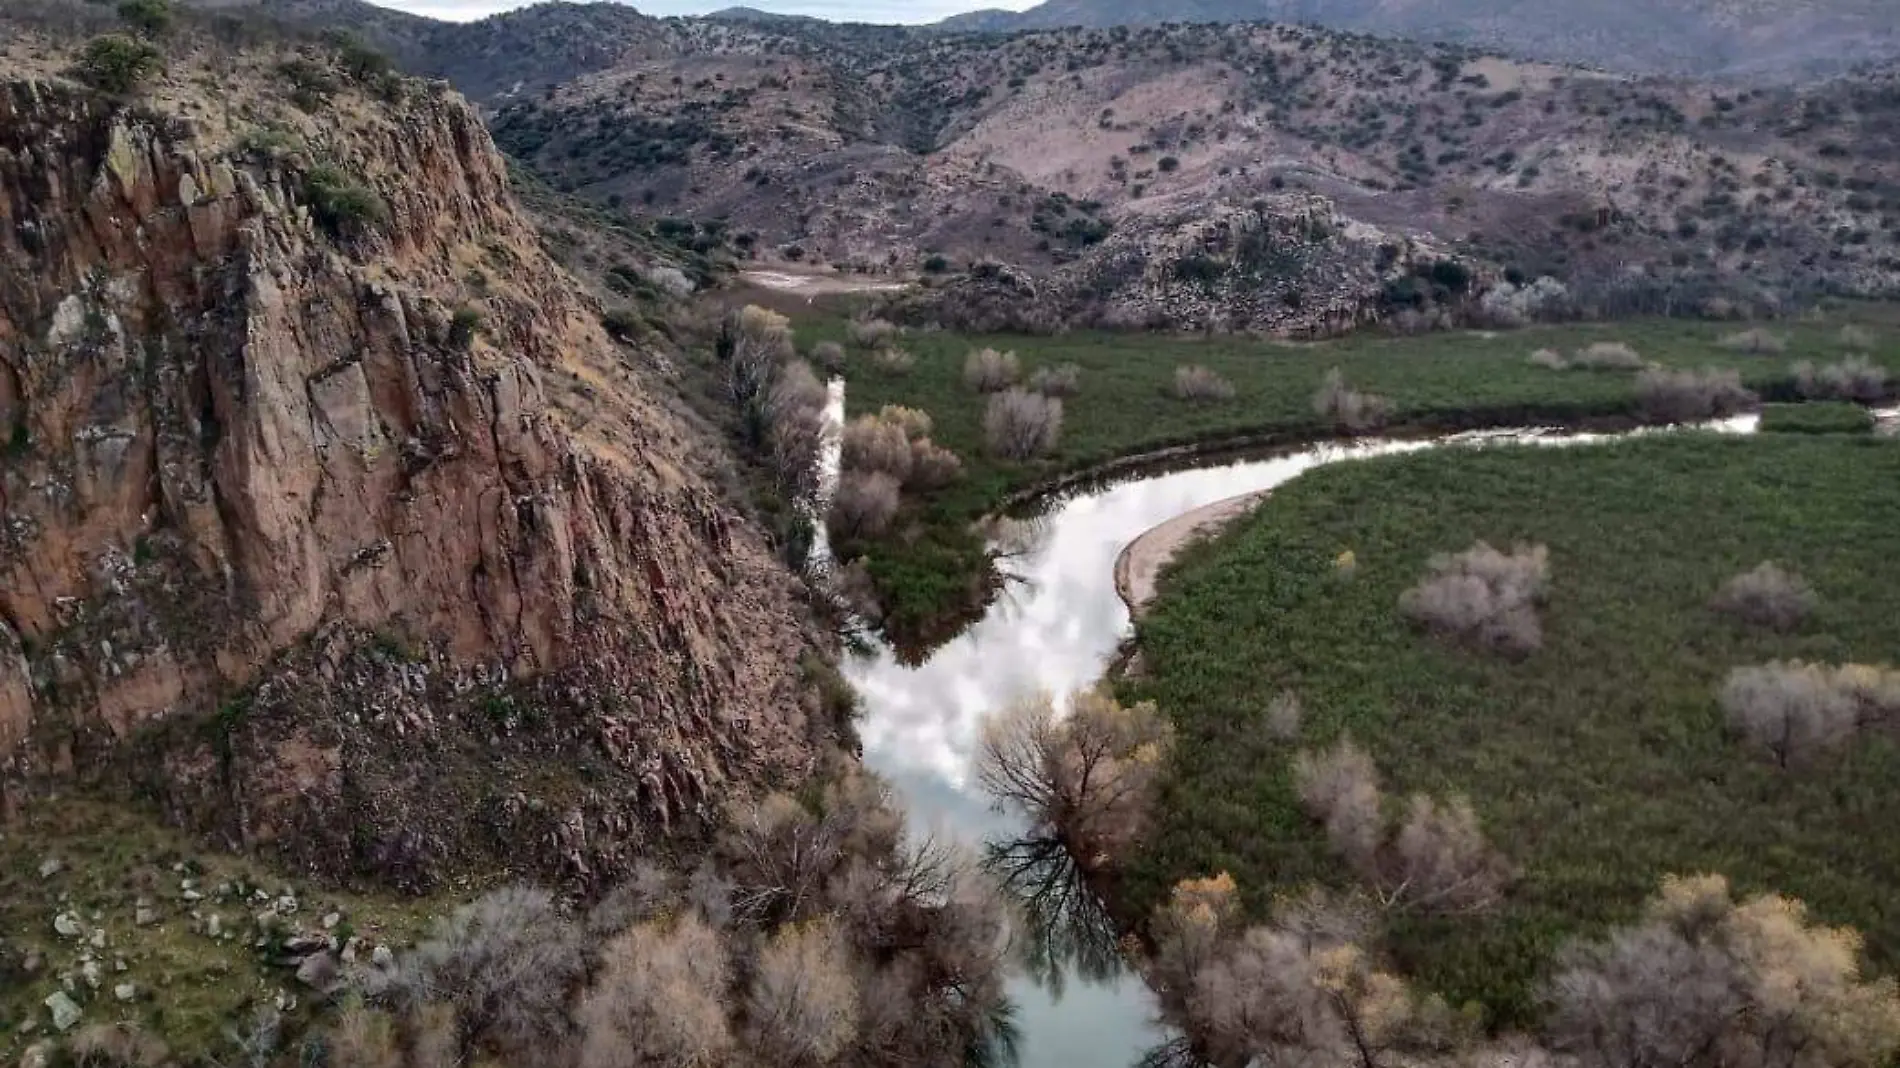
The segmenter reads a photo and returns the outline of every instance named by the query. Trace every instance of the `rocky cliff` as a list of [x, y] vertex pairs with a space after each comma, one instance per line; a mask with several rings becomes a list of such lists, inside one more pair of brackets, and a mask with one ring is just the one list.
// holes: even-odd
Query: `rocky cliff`
[[18, 34], [0, 53], [0, 352], [0, 798], [76, 782], [141, 793], [185, 825], [333, 877], [374, 876], [421, 888], [460, 868], [512, 868], [583, 880], [606, 873], [640, 841], [694, 827], [725, 788], [801, 774], [816, 734], [801, 707], [796, 584], [694, 467], [695, 443], [603, 335], [592, 310], [513, 211], [503, 166], [474, 112], [449, 91], [413, 82], [356, 83], [326, 55], [174, 43], [168, 71], [126, 101], [74, 83], [65, 45]]

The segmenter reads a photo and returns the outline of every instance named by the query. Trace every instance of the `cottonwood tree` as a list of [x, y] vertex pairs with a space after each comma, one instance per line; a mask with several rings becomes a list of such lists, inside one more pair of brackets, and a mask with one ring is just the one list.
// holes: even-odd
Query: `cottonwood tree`
[[1893, 979], [1863, 980], [1859, 969], [1860, 936], [1851, 929], [1812, 925], [1800, 901], [1769, 894], [1737, 904], [1722, 876], [1668, 877], [1640, 924], [1614, 931], [1606, 940], [1573, 946], [1562, 954], [1550, 990], [1549, 1038], [1560, 1051], [1576, 1055], [1586, 1066], [1608, 1068], [1873, 1068], [1900, 1053], [1900, 1000]]
[[1123, 854], [1146, 827], [1163, 762], [1173, 742], [1172, 728], [1151, 702], [1123, 706], [1102, 689], [1081, 691], [1071, 697], [1066, 715], [1058, 714], [1053, 699], [1045, 693], [1021, 701], [984, 721], [975, 764], [979, 783], [999, 807], [1012, 808], [1059, 836], [1086, 870], [1104, 866]]
[[690, 912], [670, 922], [657, 921], [633, 927], [610, 942], [603, 951], [600, 976], [584, 998], [576, 1014], [584, 1035], [580, 1058], [581, 1068], [622, 1068], [627, 1065], [663, 1065], [672, 1068], [697, 1068], [722, 1064], [734, 1045], [727, 1009], [731, 976], [729, 951], [721, 934]]
[[833, 1064], [855, 1041], [858, 1034], [859, 995], [850, 945], [834, 923], [827, 919], [781, 927], [759, 954], [746, 1003], [751, 1047], [763, 1063], [788, 1066]]

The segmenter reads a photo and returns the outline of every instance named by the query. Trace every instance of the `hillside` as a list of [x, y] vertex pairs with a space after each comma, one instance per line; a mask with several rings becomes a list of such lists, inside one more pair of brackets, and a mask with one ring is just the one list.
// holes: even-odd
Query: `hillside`
[[447, 89], [381, 73], [360, 57], [250, 29], [236, 50], [227, 22], [173, 31], [160, 68], [127, 37], [79, 63], [69, 32], [110, 25], [111, 12], [37, 4], [8, 11], [0, 108], [0, 422], [8, 431], [0, 500], [0, 809], [81, 791], [134, 801], [217, 844], [245, 848], [321, 878], [421, 891], [472, 871], [598, 886], [643, 849], [701, 830], [716, 807], [760, 784], [797, 779], [835, 724], [806, 720], [798, 585], [716, 487], [718, 448], [683, 423], [676, 400], [601, 330], [600, 311], [549, 258], [511, 196], [505, 166], [473, 108]]
[[939, 320], [986, 328], [1072, 320], [1322, 333], [1370, 320], [1464, 315], [1500, 279], [1556, 278], [1583, 307], [1605, 313], [1789, 306], [1821, 293], [1891, 294], [1900, 278], [1900, 168], [1893, 156], [1900, 86], [1892, 69], [1798, 88], [1736, 89], [1679, 80], [1622, 77], [1484, 54], [1285, 26], [1128, 28], [956, 37], [824, 24], [669, 20], [659, 24], [652, 58], [626, 60], [531, 98], [499, 101], [492, 123], [499, 143], [558, 188], [639, 211], [713, 224], [764, 263], [821, 263], [874, 274], [957, 276]]
[[1071, 27], [1100, 28], [1181, 23], [1281, 22], [1310, 24], [1338, 30], [1468, 44], [1520, 56], [1641, 73], [1668, 73], [1741, 78], [1806, 76], [1842, 71], [1859, 62], [1887, 60], [1900, 55], [1900, 28], [1890, 6], [1877, 0], [1668, 0], [1638, 5], [1612, 0], [1158, 0], [1049, 0], [1025, 12], [983, 11], [946, 19], [941, 28], [961, 32], [1007, 32]]

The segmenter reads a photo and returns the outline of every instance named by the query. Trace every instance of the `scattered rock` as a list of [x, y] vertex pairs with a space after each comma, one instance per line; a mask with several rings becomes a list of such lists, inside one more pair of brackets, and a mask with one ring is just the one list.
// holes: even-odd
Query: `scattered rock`
[[39, 865], [38, 871], [40, 879], [48, 879], [63, 870], [63, 863], [57, 858], [48, 858]]
[[19, 1062], [19, 1068], [49, 1068], [51, 1061], [51, 1048], [47, 1043], [41, 1042], [27, 1048]]
[[115, 985], [114, 996], [119, 1002], [129, 1002], [136, 996], [137, 988], [135, 984], [130, 982], [126, 982]]
[[222, 922], [220, 914], [216, 913], [211, 913], [206, 921], [206, 932], [209, 937], [216, 938], [220, 936], [222, 932]]
[[323, 916], [321, 923], [323, 928], [327, 930], [333, 929], [340, 923], [342, 918], [340, 912], [330, 912]]
[[91, 936], [90, 941], [91, 946], [96, 949], [101, 949], [105, 947], [106, 941], [106, 931], [102, 928], [95, 928]]
[[53, 1025], [57, 1030], [63, 1032], [69, 1029], [83, 1017], [83, 1011], [77, 1003], [63, 991], [58, 991], [44, 999], [43, 1003], [51, 1013]]
[[312, 988], [325, 992], [334, 986], [341, 971], [335, 959], [326, 951], [320, 951], [304, 958], [297, 968], [296, 976], [299, 981]]
[[137, 926], [143, 927], [150, 926], [158, 921], [158, 914], [154, 909], [147, 907], [141, 907], [135, 910], [134, 921]]
[[374, 948], [371, 958], [372, 965], [379, 968], [389, 968], [394, 966], [393, 952], [385, 945], [379, 945]]
[[53, 923], [56, 933], [65, 938], [76, 938], [83, 932], [79, 920], [70, 913], [62, 912], [55, 916]]
[[98, 961], [89, 959], [83, 962], [81, 969], [82, 978], [89, 987], [97, 990], [101, 981], [101, 969]]

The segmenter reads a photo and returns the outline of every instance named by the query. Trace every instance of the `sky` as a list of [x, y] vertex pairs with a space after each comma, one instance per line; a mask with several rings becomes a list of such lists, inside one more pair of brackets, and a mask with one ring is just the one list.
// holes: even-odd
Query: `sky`
[[[638, 0], [633, 4], [640, 12], [655, 16], [701, 14], [735, 6], [746, 6], [779, 13], [815, 16], [832, 20], [883, 23], [931, 23], [960, 12], [999, 8], [1022, 10], [1034, 6], [1037, 0]], [[474, 19], [528, 5], [526, 0], [371, 0], [377, 4], [435, 18], [461, 21]]]

